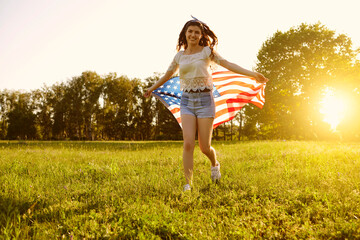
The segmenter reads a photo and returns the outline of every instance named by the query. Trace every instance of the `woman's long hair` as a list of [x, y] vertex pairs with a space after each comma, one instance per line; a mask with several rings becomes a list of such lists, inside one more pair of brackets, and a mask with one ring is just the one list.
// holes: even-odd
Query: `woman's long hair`
[[180, 32], [178, 41], [177, 50], [180, 51], [182, 47], [187, 50], [188, 44], [186, 38], [186, 32], [189, 26], [198, 26], [201, 30], [202, 37], [199, 42], [200, 47], [201, 46], [209, 46], [212, 52], [213, 52], [213, 48], [217, 45], [218, 41], [217, 37], [209, 27], [204, 23], [198, 20], [189, 20], [184, 26], [181, 32]]

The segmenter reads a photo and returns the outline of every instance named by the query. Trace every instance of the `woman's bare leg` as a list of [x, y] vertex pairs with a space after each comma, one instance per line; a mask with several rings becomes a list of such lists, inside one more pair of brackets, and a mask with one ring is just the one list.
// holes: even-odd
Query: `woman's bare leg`
[[197, 119], [198, 131], [198, 136], [199, 146], [202, 152], [208, 157], [211, 162], [212, 166], [215, 167], [216, 165], [216, 152], [214, 148], [211, 145], [212, 130], [214, 118], [199, 118]]
[[196, 117], [192, 115], [185, 114], [181, 116], [182, 127], [184, 143], [183, 144], [183, 162], [184, 172], [187, 184], [191, 184], [193, 175], [193, 154], [195, 145], [196, 123]]

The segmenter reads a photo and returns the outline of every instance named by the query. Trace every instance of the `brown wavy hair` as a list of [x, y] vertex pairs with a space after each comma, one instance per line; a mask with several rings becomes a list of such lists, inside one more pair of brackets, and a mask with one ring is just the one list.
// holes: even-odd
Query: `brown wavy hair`
[[211, 29], [204, 23], [198, 20], [189, 20], [184, 26], [179, 35], [178, 43], [177, 46], [177, 50], [180, 51], [182, 47], [187, 50], [188, 44], [186, 38], [186, 32], [189, 26], [198, 26], [201, 30], [202, 37], [199, 42], [200, 47], [201, 46], [209, 46], [211, 50], [211, 55], [213, 55], [213, 47], [217, 45], [218, 41], [217, 37]]

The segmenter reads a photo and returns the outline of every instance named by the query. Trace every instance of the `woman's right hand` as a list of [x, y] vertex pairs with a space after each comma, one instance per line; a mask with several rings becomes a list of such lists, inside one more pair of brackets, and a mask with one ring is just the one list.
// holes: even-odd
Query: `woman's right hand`
[[149, 89], [148, 88], [144, 94], [144, 98], [145, 97], [147, 98], [151, 96], [151, 90]]

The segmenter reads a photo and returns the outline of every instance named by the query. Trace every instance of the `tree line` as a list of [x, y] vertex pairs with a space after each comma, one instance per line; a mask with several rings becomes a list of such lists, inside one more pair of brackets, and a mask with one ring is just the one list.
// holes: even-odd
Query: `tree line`
[[[321, 24], [302, 24], [285, 32], [277, 31], [274, 35], [264, 42], [257, 56], [258, 61], [255, 70], [260, 72], [270, 79], [266, 87], [266, 102], [263, 109], [259, 109], [249, 104], [244, 107], [233, 120], [216, 128], [213, 135], [217, 140], [250, 139], [339, 139], [360, 140], [359, 106], [360, 100], [360, 64], [358, 59], [359, 49], [353, 49], [351, 39], [343, 34], [338, 35]], [[28, 92], [4, 90], [0, 91], [0, 139], [81, 140], [143, 140], [182, 139], [181, 130], [171, 113], [155, 98], [147, 99], [143, 97], [144, 90], [158, 80], [160, 75], [156, 74], [144, 80], [119, 76], [114, 73], [102, 76], [92, 71], [87, 71], [69, 80]], [[319, 110], [322, 94], [327, 88], [343, 92], [351, 103], [350, 110], [335, 132], [330, 130], [330, 125], [324, 122]]]
[[[153, 99], [145, 99], [142, 95], [142, 90], [146, 85], [138, 79], [130, 79], [125, 76], [117, 76], [114, 72], [104, 76], [100, 76], [95, 72], [88, 71], [82, 73], [81, 76], [74, 77], [66, 82], [55, 84], [49, 87], [45, 86], [40, 89], [29, 92], [11, 91], [5, 90], [0, 93], [1, 110], [0, 115], [1, 122], [0, 135], [1, 139], [39, 139], [48, 140], [53, 139], [62, 140], [66, 139], [75, 140], [135, 140], [154, 139], [166, 132], [170, 134], [176, 134], [178, 129], [162, 129], [162, 124], [154, 124], [163, 120], [163, 116], [172, 117]], [[158, 76], [147, 79], [148, 83], [156, 81]]]

